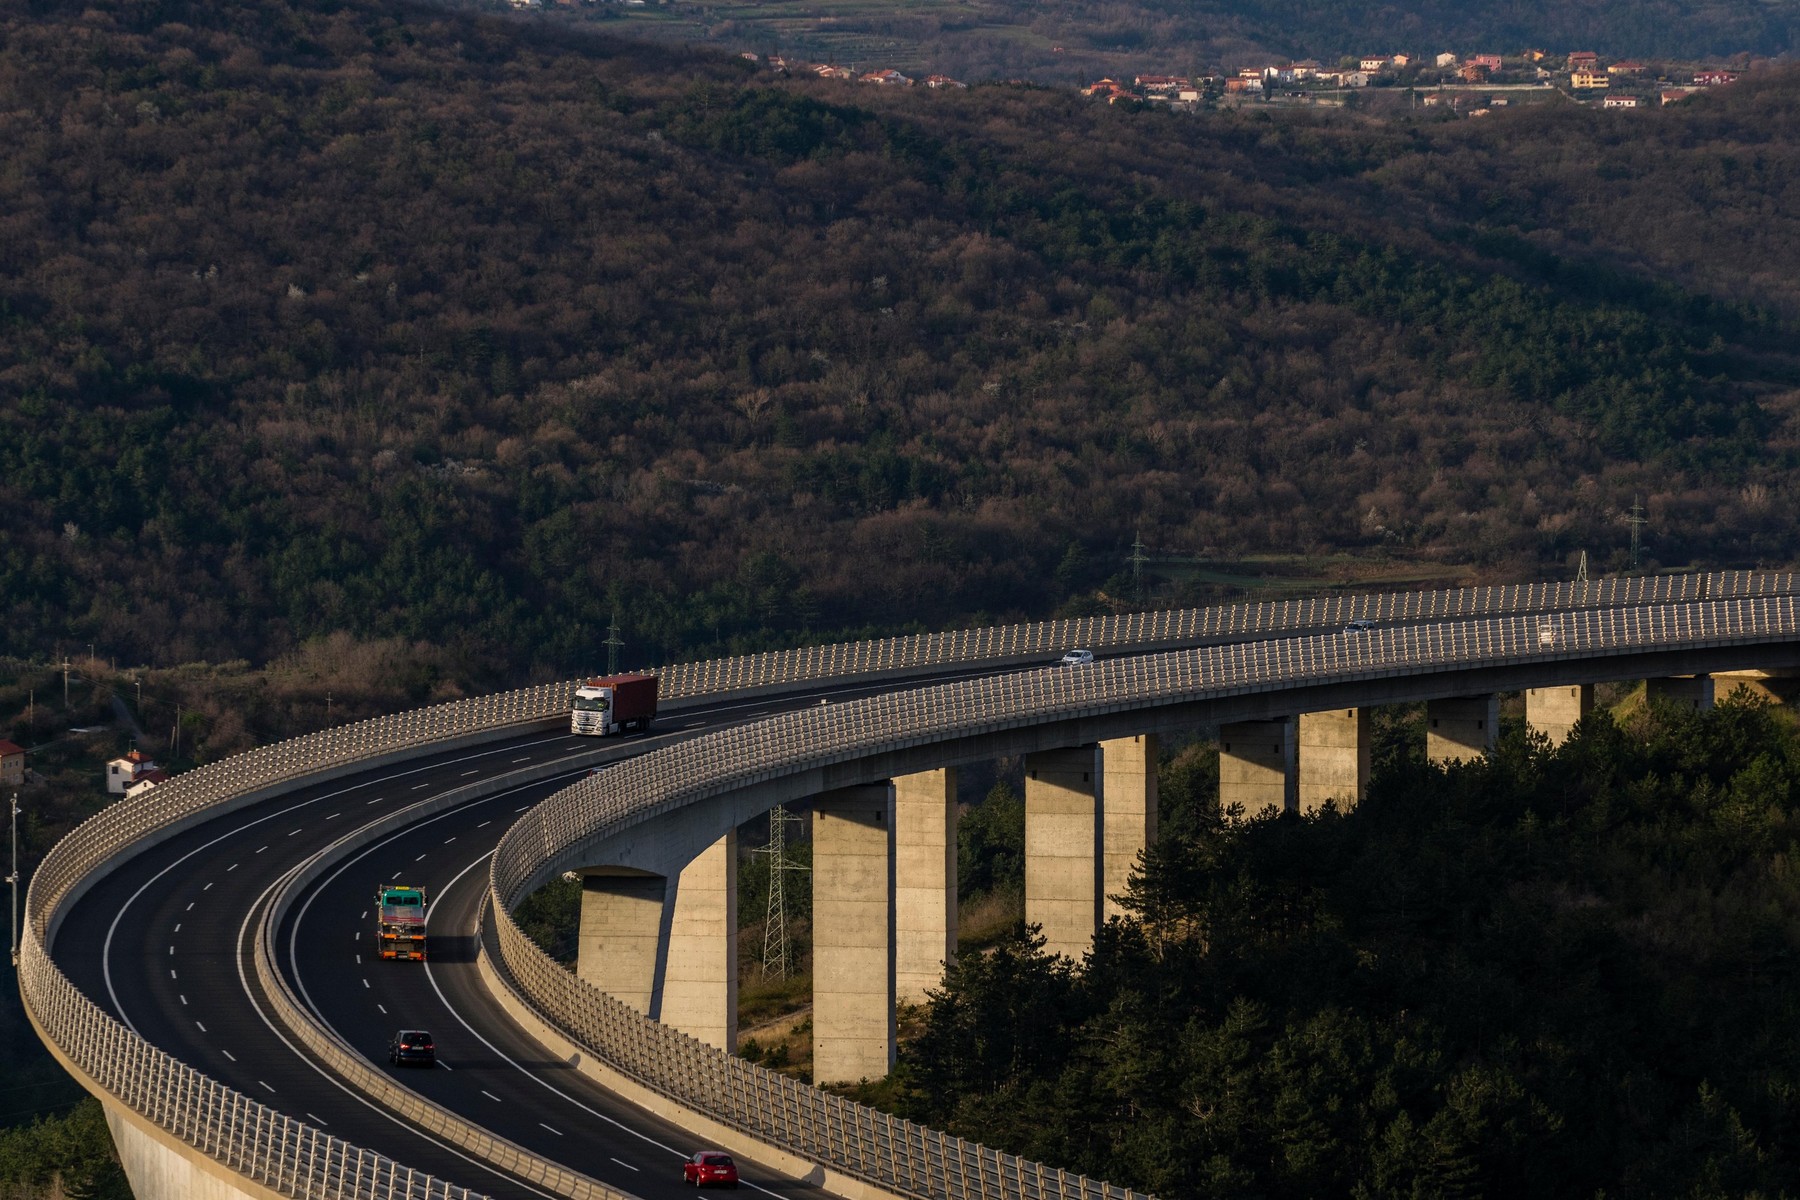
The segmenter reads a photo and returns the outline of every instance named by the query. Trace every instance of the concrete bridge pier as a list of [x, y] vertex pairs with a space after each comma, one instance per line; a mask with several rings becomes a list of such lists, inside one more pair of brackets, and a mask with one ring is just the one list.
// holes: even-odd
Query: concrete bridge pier
[[1446, 764], [1476, 759], [1491, 751], [1497, 743], [1499, 699], [1497, 694], [1430, 700], [1427, 705], [1427, 759], [1433, 763]]
[[1575, 724], [1592, 711], [1594, 691], [1591, 683], [1558, 687], [1526, 689], [1526, 718], [1529, 729], [1548, 737], [1552, 745], [1559, 745], [1567, 740]]
[[1329, 800], [1335, 800], [1343, 807], [1353, 807], [1364, 798], [1371, 771], [1371, 745], [1368, 709], [1359, 707], [1303, 713], [1298, 717], [1297, 736], [1298, 768], [1297, 793], [1298, 809], [1302, 814], [1317, 811]]
[[1788, 703], [1790, 699], [1800, 693], [1800, 676], [1791, 670], [1746, 670], [1716, 673], [1712, 675], [1715, 699], [1726, 699], [1742, 688], [1755, 698], [1779, 705]]
[[946, 967], [955, 960], [958, 925], [957, 823], [957, 770], [951, 767], [894, 778], [895, 993], [898, 1003], [924, 1003], [927, 991], [938, 986]]
[[1102, 778], [1101, 798], [1102, 822], [1101, 921], [1125, 914], [1116, 897], [1124, 893], [1145, 849], [1154, 842], [1157, 835], [1159, 738], [1154, 733], [1100, 742]]
[[1697, 711], [1713, 708], [1715, 692], [1713, 676], [1708, 675], [1694, 675], [1646, 679], [1645, 697], [1647, 703], [1659, 700]]
[[577, 960], [577, 976], [652, 1018], [659, 1014], [657, 985], [665, 942], [668, 880], [664, 875], [622, 867], [597, 867], [583, 872]]
[[886, 782], [842, 789], [819, 796], [813, 803], [813, 1078], [821, 1083], [883, 1078], [892, 1066], [895, 1049], [895, 964], [892, 925], [894, 911], [892, 790]]
[[727, 1052], [736, 1050], [738, 982], [737, 941], [737, 835], [735, 829], [712, 844], [679, 873], [670, 903], [660, 1021]]
[[1089, 951], [1100, 911], [1101, 840], [1098, 747], [1091, 743], [1082, 746], [1028, 754], [1025, 759], [1025, 899], [1027, 922], [1041, 926], [1047, 952], [1080, 961]]
[[1240, 804], [1246, 816], [1254, 817], [1268, 811], [1287, 811], [1298, 809], [1294, 767], [1295, 751], [1295, 721], [1291, 718], [1230, 723], [1220, 726], [1220, 810]]

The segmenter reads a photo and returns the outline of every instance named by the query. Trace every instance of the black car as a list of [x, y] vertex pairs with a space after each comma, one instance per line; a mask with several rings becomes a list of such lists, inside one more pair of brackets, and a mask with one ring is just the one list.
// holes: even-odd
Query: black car
[[429, 1067], [435, 1065], [435, 1048], [432, 1036], [429, 1032], [420, 1030], [401, 1030], [395, 1034], [390, 1044], [389, 1053], [390, 1063], [397, 1066], [406, 1065], [421, 1065]]

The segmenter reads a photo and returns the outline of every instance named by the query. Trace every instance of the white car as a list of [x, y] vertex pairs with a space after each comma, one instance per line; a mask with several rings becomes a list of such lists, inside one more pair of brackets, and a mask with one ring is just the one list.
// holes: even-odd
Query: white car
[[1074, 666], [1087, 665], [1094, 662], [1094, 655], [1091, 650], [1081, 649], [1074, 649], [1064, 654], [1060, 660], [1060, 665], [1067, 666]]

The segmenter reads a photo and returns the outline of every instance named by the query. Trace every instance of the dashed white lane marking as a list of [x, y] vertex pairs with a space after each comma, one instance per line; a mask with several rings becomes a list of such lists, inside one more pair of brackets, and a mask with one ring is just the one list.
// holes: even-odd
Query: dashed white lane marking
[[322, 1126], [330, 1124], [326, 1120], [310, 1112], [304, 1114], [311, 1120]]
[[334, 813], [329, 815], [324, 819], [328, 821], [334, 819], [342, 813]]
[[203, 887], [203, 891], [210, 890], [214, 886], [213, 882], [209, 882]]
[[387, 1014], [387, 1010], [386, 1010], [384, 1005], [378, 1003], [376, 1008], [385, 1015]]
[[437, 1060], [436, 1065], [442, 1067], [447, 1070], [455, 1070], [449, 1064], [441, 1060]]
[[512, 763], [518, 763], [530, 761], [531, 756], [525, 756], [511, 760]]
[[423, 860], [426, 855], [422, 854], [415, 859], [415, 863]]
[[491, 818], [490, 820], [481, 822], [476, 828], [481, 828], [487, 825], [492, 823]]
[[290, 837], [295, 836], [302, 832], [302, 829], [297, 828], [286, 836]]
[[183, 1006], [187, 1006], [189, 1002], [188, 1001], [184, 994], [180, 994], [180, 1000]]
[[456, 841], [457, 839], [454, 835], [446, 840], [444, 844], [448, 845]]
[[380, 802], [385, 798], [381, 797], [377, 797], [367, 802], [365, 806], [371, 806]]
[[259, 848], [255, 853], [259, 854], [266, 851], [270, 847], [265, 844], [264, 846]]
[[175, 946], [171, 944], [168, 949], [169, 954], [172, 956], [175, 954]]
[[368, 990], [371, 986], [365, 976], [362, 980], [363, 986]]
[[234, 863], [229, 867], [227, 869], [228, 873], [235, 870], [241, 864]]
[[195, 907], [196, 902], [190, 902], [186, 909], [183, 911], [191, 911], [193, 907]]
[[172, 980], [177, 979], [178, 977], [176, 972], [174, 969], [170, 969], [170, 975]]
[[396, 881], [405, 872], [401, 871], [397, 871], [393, 877]]
[[227, 1059], [235, 1063], [237, 1060], [235, 1056], [228, 1050], [223, 1050], [221, 1051]]
[[635, 1172], [641, 1171], [641, 1168], [617, 1158], [609, 1156], [611, 1161]]
[[515, 809], [515, 812], [523, 812], [528, 810], [532, 805], [526, 805], [519, 808]]
[[174, 927], [173, 932], [175, 933], [179, 933], [181, 928], [181, 923], [177, 922]]
[[368, 915], [368, 910], [364, 910], [361, 915], [361, 919], [367, 920], [366, 919]]
[[431, 786], [429, 782], [415, 785], [409, 790], [419, 790]]
[[202, 1022], [196, 1019], [195, 1024], [203, 1034], [207, 1032], [206, 1028]]
[[496, 1102], [504, 1102], [499, 1098], [492, 1093], [482, 1088], [481, 1094]]
[[358, 965], [360, 965], [362, 961], [360, 953], [357, 953], [355, 957]]
[[360, 930], [353, 935], [353, 940], [358, 941], [360, 940]]
[[266, 1082], [259, 1079], [258, 1081], [259, 1085], [263, 1087], [271, 1093], [277, 1091], [273, 1087]]
[[467, 777], [478, 773], [480, 769], [473, 769], [462, 773], [460, 777]]
[[549, 1131], [558, 1136], [564, 1136], [561, 1132], [557, 1130], [545, 1123], [539, 1121], [539, 1125]]

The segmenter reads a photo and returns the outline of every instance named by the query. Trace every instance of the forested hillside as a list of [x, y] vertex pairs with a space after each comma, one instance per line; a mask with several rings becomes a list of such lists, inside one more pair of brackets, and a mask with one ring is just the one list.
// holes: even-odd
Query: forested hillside
[[1093, 607], [1132, 539], [1197, 554], [1351, 551], [1518, 577], [1565, 570], [1578, 550], [1617, 562], [1634, 494], [1649, 506], [1651, 554], [1664, 564], [1785, 562], [1795, 554], [1793, 333], [1800, 80], [1784, 74], [1665, 112], [1510, 114], [1453, 127], [1300, 116], [1135, 114], [1028, 87], [902, 94], [754, 78], [743, 65], [373, 0], [318, 4], [37, 0], [0, 23], [0, 504], [0, 597], [7, 650], [29, 655], [80, 642], [133, 662], [271, 656], [328, 631], [432, 640], [501, 677], [586, 664], [616, 610], [635, 661], [836, 633]]
[[1702, 715], [1673, 708], [1593, 719], [1556, 751], [1513, 728], [1493, 759], [1446, 769], [1421, 762], [1416, 749], [1378, 766], [1370, 796], [1355, 812], [1221, 821], [1212, 758], [1164, 768], [1172, 821], [1131, 893], [1135, 919], [1110, 925], [1082, 970], [1048, 958], [1023, 935], [987, 955], [965, 956], [950, 973], [886, 1093], [907, 1113], [939, 1127], [1168, 1197], [1777, 1197], [1800, 1190], [1794, 1131], [1800, 1060], [1795, 983], [1800, 745], [1788, 715], [1734, 702]]

